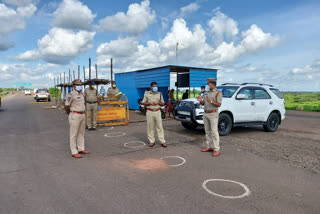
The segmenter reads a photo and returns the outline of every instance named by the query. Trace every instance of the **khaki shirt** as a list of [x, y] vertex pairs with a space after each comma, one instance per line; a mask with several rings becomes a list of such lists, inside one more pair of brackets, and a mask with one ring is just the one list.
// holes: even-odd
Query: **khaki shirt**
[[[205, 92], [204, 101], [205, 99], [204, 110], [207, 111], [217, 110], [219, 107], [216, 106], [206, 100], [206, 96], [208, 96], [210, 100], [212, 100], [219, 103], [222, 103], [222, 99], [223, 95], [222, 92], [221, 92], [216, 89], [212, 90], [212, 91], [210, 90], [209, 92]], [[219, 93], [217, 97], [217, 98], [216, 100], [216, 96], [219, 91]]]
[[99, 94], [98, 96], [98, 91], [95, 89], [86, 88], [85, 91], [84, 95], [86, 99], [87, 102], [97, 102], [98, 100]]
[[66, 106], [70, 106], [70, 110], [72, 111], [83, 112], [85, 111], [85, 102], [84, 95], [82, 93], [75, 90], [72, 91], [72, 92], [67, 95], [67, 100], [66, 98], [65, 104]]
[[107, 95], [111, 95], [109, 94], [114, 95], [115, 95], [119, 93], [119, 89], [118, 88], [114, 88], [110, 87], [107, 92]]
[[[164, 100], [162, 95], [161, 92], [158, 92], [154, 93], [150, 91], [146, 91], [148, 92], [145, 92], [144, 97], [142, 101], [142, 103], [148, 102], [146, 103], [148, 103], [156, 101], [164, 103]], [[162, 106], [158, 105], [151, 105], [146, 107], [149, 109], [158, 109]]]

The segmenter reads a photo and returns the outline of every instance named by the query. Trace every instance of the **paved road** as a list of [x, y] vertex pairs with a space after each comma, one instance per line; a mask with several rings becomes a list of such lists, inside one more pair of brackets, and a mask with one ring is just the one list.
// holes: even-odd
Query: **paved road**
[[[28, 214], [47, 213], [106, 213], [110, 214], [125, 213], [135, 214], [171, 213], [177, 214], [214, 213], [320, 213], [320, 176], [285, 164], [261, 158], [227, 144], [223, 146], [222, 155], [214, 159], [209, 153], [205, 154], [198, 152], [203, 145], [185, 130], [165, 130], [169, 146], [166, 150], [157, 145], [153, 148], [144, 147], [138, 148], [127, 148], [122, 145], [127, 142], [136, 141], [147, 142], [145, 131], [146, 123], [135, 123], [125, 127], [105, 128], [86, 133], [86, 147], [92, 153], [81, 159], [73, 159], [70, 154], [68, 140], [68, 127], [67, 116], [60, 110], [47, 110], [43, 108], [45, 104], [26, 104], [33, 99], [19, 94], [13, 99], [9, 99], [4, 102], [0, 114], [0, 214], [19, 213]], [[201, 184], [208, 179], [221, 179], [237, 181], [246, 185], [250, 191], [250, 195], [237, 199], [229, 199], [212, 195], [205, 191]], [[240, 185], [221, 181], [207, 183], [207, 187], [215, 193], [226, 196], [242, 195], [245, 191]], [[171, 158], [161, 162], [160, 158], [166, 156], [180, 156], [186, 159], [185, 165], [174, 167], [168, 165], [180, 164], [180, 160]], [[144, 170], [140, 168], [149, 166], [142, 160], [147, 160], [147, 164], [154, 161], [153, 170]], [[123, 137], [104, 137], [105, 133], [115, 136], [116, 132], [121, 135], [125, 133]], [[168, 127], [176, 122], [168, 119], [164, 125]]]

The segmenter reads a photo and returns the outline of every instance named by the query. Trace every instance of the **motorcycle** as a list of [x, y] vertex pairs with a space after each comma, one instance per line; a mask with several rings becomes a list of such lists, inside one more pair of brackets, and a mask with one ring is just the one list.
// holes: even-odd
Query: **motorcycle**
[[[142, 97], [137, 100], [137, 101], [139, 105], [139, 109], [141, 112], [142, 113], [145, 115], [146, 115], [146, 111], [147, 111], [146, 107], [142, 104], [143, 97]], [[161, 115], [162, 119], [165, 119], [166, 115], [166, 111], [168, 103], [165, 102], [164, 106], [160, 107]]]

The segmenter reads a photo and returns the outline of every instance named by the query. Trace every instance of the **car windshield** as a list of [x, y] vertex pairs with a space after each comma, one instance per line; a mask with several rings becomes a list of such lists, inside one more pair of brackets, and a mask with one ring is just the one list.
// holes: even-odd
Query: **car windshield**
[[227, 98], [231, 98], [235, 92], [236, 92], [239, 87], [240, 86], [218, 86], [217, 89], [223, 93], [223, 97]]
[[281, 99], [284, 99], [282, 94], [278, 89], [274, 88], [270, 88], [271, 91], [277, 96]]
[[42, 90], [38, 90], [37, 93], [45, 93], [49, 92], [45, 89], [40, 89]]

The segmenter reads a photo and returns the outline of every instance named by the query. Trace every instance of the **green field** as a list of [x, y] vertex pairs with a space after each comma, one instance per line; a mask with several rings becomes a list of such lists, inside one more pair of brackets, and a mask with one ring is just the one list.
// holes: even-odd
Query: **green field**
[[299, 108], [303, 107], [303, 111], [307, 111], [320, 112], [320, 92], [284, 92], [281, 94], [283, 94], [286, 104], [285, 106], [287, 110], [296, 110], [298, 106]]

